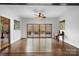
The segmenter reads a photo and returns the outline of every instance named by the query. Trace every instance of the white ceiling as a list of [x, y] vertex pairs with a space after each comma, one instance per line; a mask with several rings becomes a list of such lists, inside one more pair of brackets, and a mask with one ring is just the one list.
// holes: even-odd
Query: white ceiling
[[45, 13], [46, 17], [58, 17], [62, 15], [67, 9], [67, 7], [65, 6], [48, 6], [34, 5], [5, 5], [5, 6], [18, 15], [18, 16], [26, 18], [28, 17], [31, 18], [36, 17], [34, 16], [35, 12], [34, 10], [44, 10], [44, 15]]

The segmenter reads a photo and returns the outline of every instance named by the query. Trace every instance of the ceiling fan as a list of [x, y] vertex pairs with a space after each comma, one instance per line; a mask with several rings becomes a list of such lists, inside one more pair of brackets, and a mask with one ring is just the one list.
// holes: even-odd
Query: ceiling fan
[[42, 18], [46, 18], [46, 17], [43, 13], [39, 12], [37, 16], [40, 18], [41, 17]]
[[35, 17], [39, 19], [45, 19], [46, 17], [44, 13], [44, 11], [43, 13], [40, 9], [40, 11], [36, 11]]

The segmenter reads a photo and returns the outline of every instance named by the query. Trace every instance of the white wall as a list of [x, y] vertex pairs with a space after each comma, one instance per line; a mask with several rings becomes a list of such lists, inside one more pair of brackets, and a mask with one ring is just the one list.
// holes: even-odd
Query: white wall
[[4, 6], [1, 5], [0, 8], [0, 16], [2, 16], [6, 17], [10, 19], [10, 35], [11, 43], [13, 43], [21, 38], [21, 31], [19, 30], [14, 30], [14, 20], [19, 20], [20, 21], [19, 17], [17, 17], [16, 13], [15, 13], [8, 9], [6, 5]]
[[64, 20], [65, 19], [66, 20], [65, 25], [65, 42], [69, 43], [70, 44], [75, 46], [75, 47], [79, 48], [79, 6], [68, 6], [68, 8], [67, 12], [66, 12], [61, 16], [59, 20]]
[[26, 19], [22, 18], [21, 23], [21, 36], [22, 38], [26, 38], [27, 36], [27, 24], [52, 24], [52, 33], [57, 32], [59, 29], [58, 24], [58, 20], [57, 19], [59, 18], [47, 18], [43, 20], [39, 20], [35, 18], [24, 18]]

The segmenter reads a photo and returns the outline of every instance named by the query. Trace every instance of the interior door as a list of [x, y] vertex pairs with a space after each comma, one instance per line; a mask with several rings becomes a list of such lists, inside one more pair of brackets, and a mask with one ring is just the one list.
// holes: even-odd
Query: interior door
[[7, 18], [0, 16], [1, 27], [0, 30], [0, 39], [1, 43], [0, 41], [1, 46], [1, 50], [2, 49], [10, 45], [10, 20]]

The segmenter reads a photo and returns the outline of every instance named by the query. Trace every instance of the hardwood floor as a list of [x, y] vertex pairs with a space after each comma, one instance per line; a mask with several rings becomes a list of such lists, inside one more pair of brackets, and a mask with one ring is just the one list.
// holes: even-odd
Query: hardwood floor
[[23, 40], [20, 40], [12, 44], [11, 47], [8, 47], [4, 50], [0, 52], [0, 55], [5, 56], [79, 56], [79, 49], [68, 44], [60, 41], [58, 41], [55, 39], [53, 39], [52, 44], [52, 52], [26, 52], [27, 45], [26, 47], [27, 43], [26, 39], [21, 39]]

